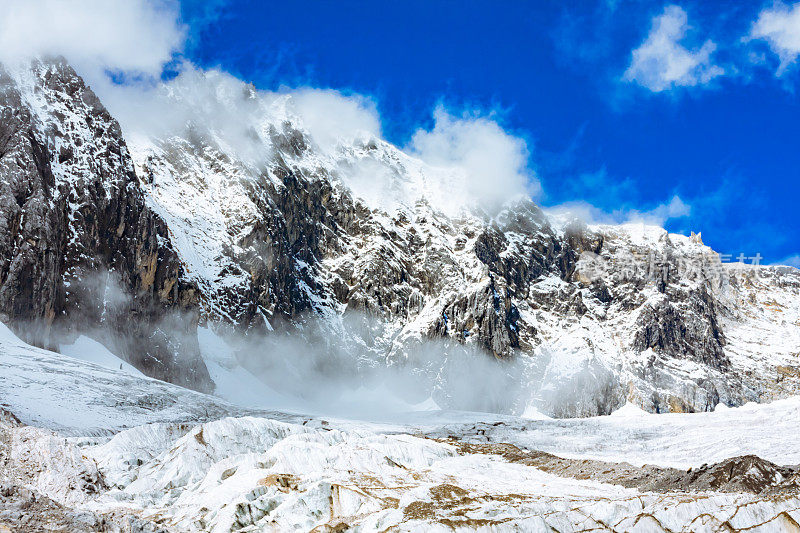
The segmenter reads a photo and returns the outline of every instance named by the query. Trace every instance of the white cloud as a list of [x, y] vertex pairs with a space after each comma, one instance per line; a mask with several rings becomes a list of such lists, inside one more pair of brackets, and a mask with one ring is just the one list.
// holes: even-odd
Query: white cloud
[[529, 151], [526, 143], [522, 138], [509, 134], [494, 121], [486, 117], [472, 116], [455, 117], [439, 106], [434, 113], [435, 124], [432, 130], [417, 129], [406, 150], [432, 166], [455, 169], [461, 177], [446, 194], [453, 196], [462, 196], [479, 200], [482, 205], [492, 207], [518, 195], [539, 196], [540, 185], [533, 172], [528, 166]]
[[164, 64], [171, 59], [173, 53], [182, 49], [186, 30], [179, 24], [177, 4], [163, 0], [4, 0], [0, 13], [0, 61], [14, 61], [36, 55], [63, 55], [85, 76], [94, 78], [106, 70], [122, 71], [153, 76], [159, 75]]
[[717, 46], [708, 39], [698, 50], [692, 51], [680, 44], [689, 28], [687, 14], [682, 8], [672, 5], [666, 7], [662, 14], [654, 18], [650, 32], [641, 46], [633, 51], [631, 62], [623, 77], [624, 81], [636, 83], [654, 92], [659, 92], [679, 87], [703, 85], [718, 76], [723, 75], [725, 70], [711, 63], [711, 55]]
[[[368, 97], [306, 87], [264, 92], [221, 70], [201, 70], [185, 61], [179, 64], [180, 75], [164, 84], [158, 80], [164, 66], [185, 46], [187, 31], [180, 23], [178, 0], [5, 0], [0, 15], [0, 61], [16, 60], [38, 54], [64, 55], [88, 81], [114, 116], [118, 118], [128, 138], [183, 134], [188, 127], [194, 135], [214, 135], [214, 140], [228, 145], [241, 157], [267, 157], [269, 144], [263, 129], [280, 117], [296, 116], [322, 150], [331, 154], [341, 140], [347, 143], [360, 138], [381, 137], [381, 121], [374, 101]], [[529, 164], [530, 151], [525, 140], [506, 131], [490, 116], [474, 114], [454, 115], [440, 107], [435, 110], [433, 128], [417, 130], [404, 150], [433, 167], [421, 172], [429, 182], [422, 191], [452, 209], [476, 204], [491, 209], [516, 196], [539, 197], [542, 188]], [[653, 90], [675, 85], [687, 85], [718, 74], [708, 61], [713, 45], [707, 42], [699, 52], [690, 52], [677, 44], [686, 30], [686, 13], [673, 5], [655, 20], [651, 34], [636, 52], [628, 76]], [[657, 223], [688, 214], [688, 207], [678, 197], [649, 211], [624, 210], [606, 215], [588, 205], [589, 219], [645, 220]], [[367, 165], [351, 177], [378, 196], [387, 196], [387, 172]], [[205, 24], [219, 12], [220, 0], [198, 14]], [[104, 72], [108, 70], [127, 73], [125, 85], [113, 83]]]
[[691, 206], [683, 201], [679, 196], [675, 195], [667, 202], [658, 205], [651, 209], [642, 211], [637, 209], [620, 209], [609, 212], [603, 210], [583, 201], [571, 202], [547, 208], [546, 212], [557, 219], [566, 222], [573, 218], [578, 218], [590, 224], [616, 224], [639, 223], [663, 227], [667, 221], [689, 216], [691, 212]]
[[675, 194], [668, 203], [661, 204], [650, 210], [640, 212], [635, 210], [630, 212], [628, 216], [628, 222], [641, 222], [663, 226], [668, 220], [690, 216], [691, 211], [691, 207]]
[[254, 87], [227, 73], [216, 69], [202, 70], [184, 61], [179, 67], [179, 75], [165, 83], [148, 80], [141, 80], [125, 84], [98, 81], [94, 86], [95, 91], [113, 116], [118, 120], [128, 140], [138, 143], [151, 139], [179, 135], [195, 138], [213, 139], [213, 143], [221, 143], [229, 147], [243, 159], [259, 162], [269, 154], [265, 146], [265, 132], [260, 131], [260, 120], [276, 97], [268, 93], [257, 91]]
[[375, 102], [367, 97], [356, 94], [347, 96], [338, 91], [327, 89], [301, 88], [287, 91], [291, 96], [291, 104], [293, 111], [299, 115], [304, 125], [318, 145], [326, 151], [335, 147], [339, 141], [351, 142], [357, 138], [381, 137], [380, 120]]
[[781, 62], [777, 72], [779, 76], [783, 74], [788, 66], [794, 63], [800, 53], [800, 2], [790, 7], [782, 3], [777, 3], [773, 7], [762, 10], [750, 31], [749, 39], [756, 39], [765, 40], [769, 45], [772, 51], [779, 56]]

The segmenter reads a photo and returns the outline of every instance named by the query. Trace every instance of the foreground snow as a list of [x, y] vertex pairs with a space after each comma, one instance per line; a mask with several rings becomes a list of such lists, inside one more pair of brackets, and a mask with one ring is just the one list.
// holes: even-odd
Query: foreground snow
[[459, 443], [513, 443], [521, 448], [550, 451], [559, 455], [687, 467], [752, 452], [779, 464], [800, 464], [800, 444], [797, 440], [800, 398], [700, 414], [649, 415], [629, 406], [612, 416], [575, 420], [531, 420], [482, 414], [435, 411], [410, 413], [381, 421], [347, 420], [245, 410], [217, 398], [25, 345], [3, 328], [0, 332], [0, 395], [4, 407], [35, 427], [0, 424], [8, 459], [0, 483], [25, 486], [67, 507], [106, 516], [128, 513], [172, 531], [330, 530], [344, 523], [365, 530], [448, 530], [452, 528], [538, 531], [607, 528], [623, 531], [710, 531], [728, 528], [767, 531], [783, 530], [800, 521], [800, 501], [793, 492], [778, 496], [712, 492], [646, 492], [605, 483], [555, 475], [491, 451], [469, 451]]
[[[326, 417], [327, 422], [343, 430], [419, 434], [444, 438], [452, 436], [477, 442], [509, 442], [524, 448], [545, 451], [567, 457], [599, 459], [685, 468], [718, 461], [735, 455], [754, 454], [778, 464], [800, 464], [800, 444], [786, 437], [800, 433], [800, 396], [765, 404], [748, 404], [739, 408], [720, 408], [710, 413], [652, 415], [627, 405], [613, 415], [580, 419], [528, 419], [488, 414], [430, 410], [423, 406], [416, 412], [400, 413], [359, 421]], [[114, 432], [131, 427], [154, 422], [181, 423], [253, 414], [291, 422], [304, 423], [321, 417], [240, 407], [236, 404], [159, 381], [105, 368], [24, 344], [0, 324], [0, 395], [3, 407], [16, 414], [25, 423], [73, 435]], [[243, 380], [242, 400], [254, 385]], [[235, 386], [229, 381], [223, 393]], [[225, 379], [238, 376], [238, 370]]]
[[428, 435], [440, 437], [454, 436], [476, 442], [508, 442], [527, 449], [546, 451], [564, 457], [597, 459], [641, 465], [648, 464], [681, 468], [696, 467], [738, 455], [753, 454], [778, 464], [800, 464], [800, 443], [790, 436], [800, 434], [800, 397], [794, 397], [766, 404], [747, 404], [739, 408], [718, 408], [715, 412], [686, 414], [655, 414], [643, 413], [632, 416], [605, 416], [582, 419], [557, 419], [529, 421], [509, 417], [476, 421], [472, 416], [462, 421], [433, 420], [416, 424]]
[[[650, 493], [603, 483], [560, 477], [489, 454], [461, 453], [456, 445], [404, 434], [385, 435], [367, 430], [340, 431], [317, 422], [301, 425], [254, 417], [226, 418], [192, 427], [170, 424], [154, 424], [125, 430], [103, 444], [68, 443], [41, 430], [26, 427], [24, 439], [15, 434], [11, 458], [41, 472], [36, 478], [36, 489], [57, 501], [99, 513], [125, 509], [170, 530], [196, 531], [329, 530], [346, 525], [365, 531], [448, 530], [452, 528], [539, 531], [569, 531], [607, 527], [617, 531], [708, 531], [728, 528], [779, 531], [800, 520], [800, 499], [793, 497], [768, 497], [738, 493]], [[74, 481], [102, 479], [106, 489], [98, 492]]]

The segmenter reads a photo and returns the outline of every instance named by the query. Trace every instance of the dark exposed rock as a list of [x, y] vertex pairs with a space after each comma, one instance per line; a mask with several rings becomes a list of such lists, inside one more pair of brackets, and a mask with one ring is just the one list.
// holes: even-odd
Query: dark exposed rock
[[473, 334], [477, 335], [479, 345], [496, 357], [507, 357], [513, 354], [512, 350], [519, 347], [519, 339], [517, 321], [520, 313], [507, 295], [501, 296], [492, 278], [489, 285], [476, 292], [462, 295], [455, 301], [445, 306], [440, 317], [433, 325], [428, 334], [433, 337], [450, 337], [463, 339]]
[[651, 348], [658, 352], [670, 355], [674, 357], [691, 359], [720, 370], [725, 370], [730, 364], [723, 350], [724, 338], [717, 318], [714, 304], [706, 290], [703, 289], [689, 293], [687, 302], [676, 304], [665, 298], [653, 304], [647, 304], [642, 310], [637, 321], [638, 327], [631, 346], [638, 351], [643, 351]]
[[0, 109], [5, 117], [0, 134], [0, 294], [0, 314], [26, 342], [56, 350], [58, 342], [80, 333], [94, 331], [113, 351], [151, 376], [206, 390], [212, 385], [199, 353], [195, 331], [197, 322], [196, 289], [183, 280], [181, 263], [169, 243], [167, 225], [146, 207], [120, 128], [93, 93], [63, 60], [34, 61], [31, 68], [38, 84], [35, 89], [47, 103], [48, 109], [33, 109], [8, 73], [0, 69]]

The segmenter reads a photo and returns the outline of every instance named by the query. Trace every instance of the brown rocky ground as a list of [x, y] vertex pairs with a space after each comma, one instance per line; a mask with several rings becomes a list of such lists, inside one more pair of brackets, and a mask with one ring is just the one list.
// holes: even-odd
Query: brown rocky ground
[[463, 454], [477, 453], [498, 455], [511, 462], [528, 465], [558, 476], [614, 484], [647, 492], [742, 492], [767, 495], [796, 495], [800, 490], [800, 466], [780, 466], [754, 455], [736, 456], [720, 462], [686, 470], [648, 465], [637, 467], [627, 463], [618, 463], [587, 459], [569, 459], [538, 451], [525, 451], [511, 444], [500, 443], [473, 444], [449, 440], [444, 441], [457, 446]]

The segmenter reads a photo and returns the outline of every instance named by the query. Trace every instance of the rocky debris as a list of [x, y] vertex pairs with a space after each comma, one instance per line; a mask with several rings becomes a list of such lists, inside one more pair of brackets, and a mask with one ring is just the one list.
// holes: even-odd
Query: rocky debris
[[40, 533], [98, 533], [168, 533], [170, 530], [149, 521], [121, 512], [104, 514], [68, 508], [47, 497], [23, 487], [15, 486], [0, 486], [0, 531]]
[[697, 469], [690, 469], [687, 473], [685, 482], [693, 490], [714, 490], [724, 492], [743, 492], [775, 494], [796, 493], [800, 488], [800, 471], [799, 467], [779, 466], [753, 455], [734, 457], [712, 465], [703, 465]]
[[779, 466], [753, 455], [737, 456], [711, 465], [705, 464], [698, 468], [685, 470], [647, 465], [636, 467], [627, 463], [617, 463], [587, 459], [568, 459], [540, 451], [525, 451], [511, 444], [499, 443], [477, 444], [444, 440], [457, 446], [461, 453], [470, 454], [480, 453], [498, 455], [511, 462], [528, 465], [558, 476], [615, 484], [648, 492], [715, 492], [748, 493], [770, 495], [794, 495], [800, 492], [800, 468], [793, 466]]
[[0, 68], [0, 112], [4, 118], [0, 129], [0, 318], [29, 343], [53, 349], [80, 333], [91, 333], [117, 354], [148, 375], [207, 391], [213, 386], [200, 356], [195, 333], [197, 324], [196, 289], [184, 279], [181, 263], [170, 243], [167, 226], [147, 207], [119, 126], [84, 82], [63, 59], [49, 59], [10, 69]]
[[18, 427], [22, 425], [22, 422], [11, 412], [5, 409], [0, 408], [0, 423], [12, 427]]
[[[48, 432], [26, 426], [12, 413], [0, 408], [0, 531], [53, 532], [166, 533], [168, 530], [151, 521], [139, 518], [135, 512], [118, 510], [101, 513], [78, 508], [75, 493], [91, 499], [109, 490], [96, 467], [83, 458], [85, 468], [73, 468], [76, 460], [69, 451], [61, 452], [60, 447], [67, 447], [65, 439], [58, 437], [48, 437]], [[48, 487], [47, 482], [54, 479], [69, 486], [56, 486], [52, 496], [71, 501], [73, 505], [57, 501], [42, 492], [39, 487]], [[52, 439], [44, 449], [39, 448], [35, 443], [39, 438]]]

